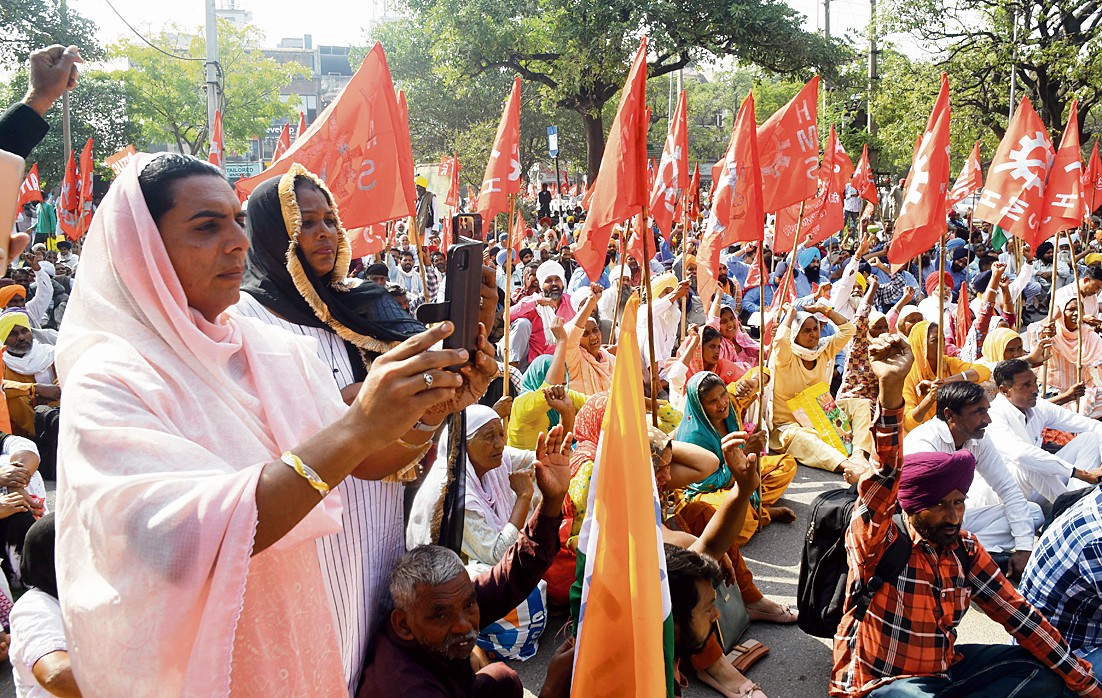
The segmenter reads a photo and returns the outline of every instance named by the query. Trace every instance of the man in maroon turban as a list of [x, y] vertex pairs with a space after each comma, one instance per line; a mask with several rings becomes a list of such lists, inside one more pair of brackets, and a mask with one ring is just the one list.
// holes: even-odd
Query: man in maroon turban
[[916, 453], [905, 456], [897, 498], [911, 524], [923, 539], [941, 548], [946, 548], [958, 538], [963, 520], [965, 499], [975, 473], [976, 459], [970, 452], [962, 449], [950, 454], [940, 452]]

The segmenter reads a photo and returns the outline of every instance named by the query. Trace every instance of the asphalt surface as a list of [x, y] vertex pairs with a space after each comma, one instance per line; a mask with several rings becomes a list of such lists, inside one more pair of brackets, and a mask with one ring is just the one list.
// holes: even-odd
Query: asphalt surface
[[[844, 485], [841, 476], [800, 466], [798, 474], [779, 504], [790, 506], [798, 514], [794, 524], [773, 524], [755, 536], [743, 549], [743, 554], [762, 593], [779, 602], [795, 605], [801, 551], [812, 500], [821, 492]], [[771, 648], [770, 654], [752, 667], [746, 675], [760, 684], [769, 698], [813, 698], [826, 695], [832, 663], [830, 641], [807, 635], [794, 625], [786, 626], [763, 623], [752, 623], [744, 639], [756, 639]], [[552, 653], [559, 643], [555, 635], [563, 619], [554, 619], [541, 641], [539, 653], [529, 661], [512, 663], [529, 692], [538, 695]], [[1006, 644], [1010, 636], [974, 606], [964, 617], [959, 629], [958, 643]], [[721, 695], [692, 676], [684, 695], [688, 698], [712, 698]]]

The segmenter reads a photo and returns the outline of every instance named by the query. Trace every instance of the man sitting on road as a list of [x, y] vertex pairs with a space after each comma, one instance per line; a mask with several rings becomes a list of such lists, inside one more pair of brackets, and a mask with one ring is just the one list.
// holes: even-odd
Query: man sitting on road
[[524, 297], [512, 309], [512, 325], [510, 341], [510, 363], [524, 370], [537, 356], [553, 354], [555, 342], [551, 329], [554, 317], [559, 316], [565, 323], [574, 318], [576, 312], [565, 289], [565, 270], [557, 261], [551, 260], [540, 264], [536, 271], [536, 279], [542, 292], [538, 295]]
[[[1065, 687], [1082, 696], [1102, 697], [1102, 690], [1091, 674], [1089, 664], [1077, 658], [1057, 631], [1016, 591], [974, 535], [962, 529], [966, 499], [977, 466], [971, 451], [930, 449], [903, 455], [901, 441], [903, 401], [902, 386], [913, 359], [906, 341], [897, 335], [873, 339], [870, 348], [871, 366], [880, 384], [881, 415], [875, 427], [876, 457], [870, 470], [859, 480], [857, 501], [845, 542], [849, 566], [843, 617], [834, 641], [834, 666], [830, 689], [831, 696], [891, 698], [1059, 696]], [[956, 645], [957, 627], [972, 601], [1023, 645]], [[884, 584], [868, 595], [860, 592], [872, 582], [880, 559], [901, 534], [911, 538], [909, 561], [894, 584]], [[905, 511], [901, 521], [895, 517], [898, 505]], [[869, 601], [863, 613], [859, 611], [861, 599]]]

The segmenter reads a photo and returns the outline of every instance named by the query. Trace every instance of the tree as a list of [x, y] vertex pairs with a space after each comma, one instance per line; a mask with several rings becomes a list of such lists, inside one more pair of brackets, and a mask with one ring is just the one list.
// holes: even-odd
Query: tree
[[789, 74], [804, 73], [814, 68], [830, 73], [845, 54], [840, 45], [804, 31], [798, 14], [780, 0], [701, 0], [695, 3], [671, 3], [660, 0], [613, 0], [585, 5], [584, 10], [570, 0], [408, 0], [417, 26], [434, 39], [430, 50], [436, 65], [443, 65], [461, 75], [476, 76], [500, 70], [519, 73], [558, 106], [580, 115], [586, 140], [587, 170], [591, 179], [596, 175], [603, 154], [605, 106], [621, 89], [627, 68], [642, 33], [648, 34], [650, 42], [649, 76], [667, 75], [695, 61], [734, 56], [776, 72]]
[[94, 23], [73, 10], [62, 7], [63, 3], [56, 0], [3, 0], [0, 16], [0, 65], [11, 65], [24, 62], [33, 50], [54, 44], [77, 45], [86, 59], [96, 59], [102, 57], [103, 52], [95, 38], [96, 28]]
[[[124, 40], [111, 48], [112, 54], [129, 60], [130, 68], [117, 74], [130, 84], [134, 95], [129, 108], [130, 115], [137, 123], [144, 138], [151, 143], [170, 143], [183, 152], [199, 155], [207, 153], [209, 139], [203, 59], [189, 60], [205, 56], [205, 39], [199, 31], [189, 33], [173, 25], [151, 40], [160, 47], [177, 47], [174, 58], [145, 44]], [[296, 63], [280, 64], [264, 55], [257, 47], [262, 36], [257, 28], [250, 26], [241, 27], [219, 19], [219, 59], [223, 84], [222, 115], [226, 151], [245, 150], [249, 139], [263, 134], [275, 119], [297, 117], [298, 101], [281, 101], [280, 90], [296, 78], [308, 75], [308, 69]]]
[[1087, 116], [1102, 97], [1102, 13], [1096, 0], [893, 0], [884, 16], [891, 19], [887, 30], [905, 31], [942, 49], [935, 66], [948, 72], [953, 83], [953, 109], [968, 108], [974, 117], [1000, 139], [1007, 128], [1008, 99], [1011, 70], [1016, 73], [1019, 89], [1017, 97], [1028, 93], [1045, 124], [1060, 135], [1071, 99], [1078, 98], [1080, 127], [1089, 122]]

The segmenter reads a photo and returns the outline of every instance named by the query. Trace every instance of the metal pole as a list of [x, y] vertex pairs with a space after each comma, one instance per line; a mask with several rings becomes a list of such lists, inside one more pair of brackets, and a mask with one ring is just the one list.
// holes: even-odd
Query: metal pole
[[945, 274], [945, 251], [946, 237], [943, 232], [940, 239], [938, 280], [939, 308], [937, 328], [938, 350], [937, 356], [935, 380], [940, 380], [942, 371], [945, 341], [944, 302], [945, 302], [944, 283], [943, 279]]
[[648, 304], [647, 320], [650, 372], [650, 402], [652, 422], [653, 426], [658, 427], [658, 408], [657, 395], [659, 387], [659, 379], [656, 361], [653, 321], [653, 304], [656, 300], [652, 293], [650, 267], [650, 255], [648, 251], [648, 237], [650, 237], [650, 226], [647, 203], [644, 202], [640, 219], [640, 232], [642, 236], [643, 256], [642, 264]]
[[[564, 215], [562, 200], [562, 182], [559, 165], [559, 158], [557, 153], [555, 157], [556, 189], [559, 207], [558, 218], [558, 224], [556, 225], [556, 229], [561, 231], [561, 226], [564, 220]], [[510, 221], [510, 226], [512, 225], [512, 221]]]
[[513, 262], [513, 227], [512, 220], [515, 215], [516, 195], [509, 195], [510, 209], [510, 223], [507, 230], [506, 253], [506, 287], [504, 313], [503, 359], [504, 363], [503, 382], [503, 397], [509, 397], [510, 379], [510, 333], [512, 284]]
[[[208, 138], [213, 148], [215, 114], [219, 107], [219, 88], [217, 64], [218, 60], [218, 39], [217, 18], [214, 0], [205, 0], [205, 26], [206, 60], [205, 67], [206, 85]], [[261, 164], [263, 169], [263, 158], [261, 154]]]

